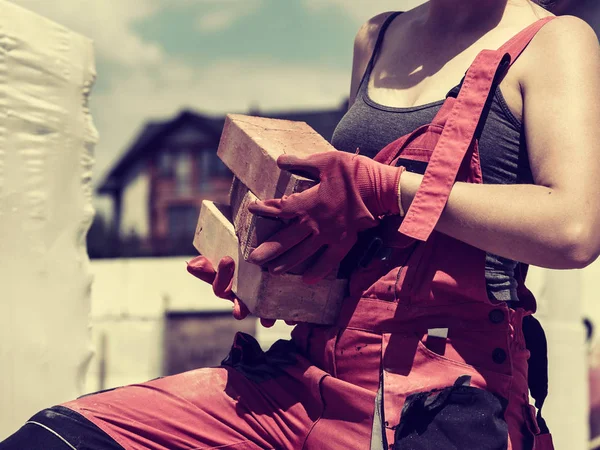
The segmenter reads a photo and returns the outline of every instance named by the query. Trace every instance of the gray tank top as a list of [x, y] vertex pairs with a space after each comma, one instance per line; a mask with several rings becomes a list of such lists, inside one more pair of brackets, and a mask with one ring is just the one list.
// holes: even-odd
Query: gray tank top
[[[358, 147], [361, 154], [372, 157], [391, 142], [432, 121], [443, 103], [444, 99], [423, 105], [403, 108], [389, 107], [377, 103], [368, 96], [368, 84], [374, 64], [386, 30], [391, 22], [399, 13], [394, 13], [383, 24], [372, 56], [358, 89], [356, 100], [341, 120], [335, 130], [332, 139], [332, 145], [339, 150], [354, 153]], [[533, 179], [529, 163], [522, 125], [509, 109], [499, 87], [497, 87], [479, 141], [479, 149], [483, 183], [488, 184], [532, 184]], [[485, 267], [485, 275], [489, 299], [513, 302], [518, 300], [516, 289], [517, 283], [514, 274], [517, 262], [487, 252]], [[447, 94], [455, 96], [459, 89], [458, 85]]]

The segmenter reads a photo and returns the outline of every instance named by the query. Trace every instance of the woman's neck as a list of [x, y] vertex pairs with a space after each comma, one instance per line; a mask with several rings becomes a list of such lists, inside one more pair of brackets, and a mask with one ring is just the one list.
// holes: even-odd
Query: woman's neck
[[[423, 25], [435, 31], [439, 34], [445, 31], [454, 32], [467, 31], [476, 28], [485, 27], [489, 24], [495, 24], [499, 23], [504, 14], [509, 0], [430, 0], [427, 4], [427, 10]], [[530, 0], [510, 0], [511, 4], [526, 4]]]

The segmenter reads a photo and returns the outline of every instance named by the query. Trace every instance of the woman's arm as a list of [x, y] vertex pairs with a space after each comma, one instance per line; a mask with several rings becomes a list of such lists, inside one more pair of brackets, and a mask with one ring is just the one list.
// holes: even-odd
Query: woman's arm
[[[596, 35], [586, 23], [574, 17], [565, 16], [556, 19], [544, 26], [528, 47], [521, 85], [524, 107], [524, 123], [530, 162], [536, 185], [478, 185], [456, 182], [436, 230], [486, 251], [508, 258], [543, 267], [558, 269], [582, 268], [593, 262], [600, 253], [600, 49]], [[407, 209], [423, 176], [405, 172], [401, 180], [403, 207]]]

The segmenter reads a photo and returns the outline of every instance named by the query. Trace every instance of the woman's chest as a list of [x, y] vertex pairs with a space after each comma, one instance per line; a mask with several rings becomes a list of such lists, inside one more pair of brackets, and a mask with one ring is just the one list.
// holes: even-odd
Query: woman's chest
[[[446, 93], [458, 84], [481, 50], [500, 48], [505, 42], [522, 29], [520, 24], [509, 29], [492, 32], [483, 36], [458, 39], [454, 42], [445, 42], [441, 37], [439, 42], [410, 35], [410, 29], [391, 30], [375, 59], [366, 88], [366, 94], [373, 102], [384, 106], [405, 108], [426, 105], [439, 101], [445, 97]], [[523, 116], [523, 101], [521, 91], [521, 80], [523, 76], [523, 61], [527, 55], [523, 55], [510, 69], [502, 80], [500, 86], [504, 99], [512, 114], [520, 121]]]
[[[359, 95], [356, 101], [338, 124], [332, 139], [332, 144], [339, 150], [354, 153], [358, 147], [361, 154], [372, 158], [382, 149], [392, 142], [433, 121], [444, 101], [433, 102], [426, 105], [400, 108], [389, 107], [377, 104], [365, 96]], [[479, 140], [479, 150], [484, 182], [507, 184], [515, 183], [520, 179], [525, 180], [530, 178], [526, 148], [522, 136], [522, 128], [517, 118], [510, 112], [501, 91], [496, 89]]]

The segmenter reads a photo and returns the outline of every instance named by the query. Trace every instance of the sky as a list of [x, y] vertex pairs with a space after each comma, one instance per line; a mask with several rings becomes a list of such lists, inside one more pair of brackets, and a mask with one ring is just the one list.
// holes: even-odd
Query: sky
[[233, 112], [245, 113], [251, 106], [264, 112], [285, 110], [331, 108], [339, 106], [349, 92], [353, 39], [361, 24], [377, 13], [392, 10], [406, 10], [419, 4], [423, 0], [12, 0], [13, 2], [50, 19], [92, 39], [94, 44], [97, 78], [90, 100], [91, 111], [100, 136], [95, 155], [94, 184], [98, 183], [136, 137], [148, 120], [168, 120], [185, 107], [211, 115]]

